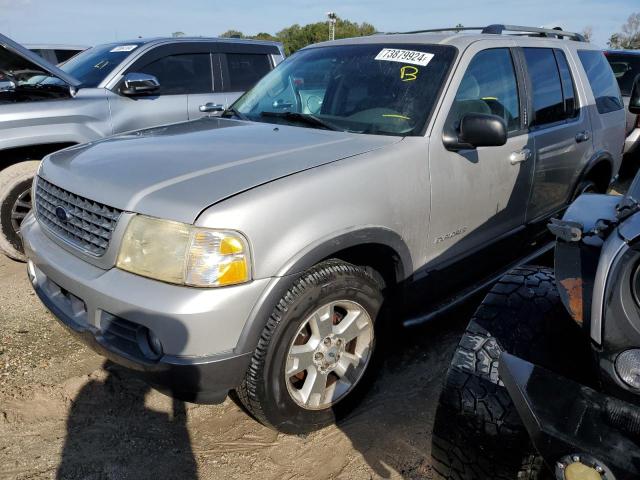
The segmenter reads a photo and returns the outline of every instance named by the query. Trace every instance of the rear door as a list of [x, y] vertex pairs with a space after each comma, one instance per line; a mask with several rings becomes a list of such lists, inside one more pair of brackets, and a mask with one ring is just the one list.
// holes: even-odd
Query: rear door
[[210, 67], [211, 72], [209, 77], [211, 84], [208, 88], [202, 88], [192, 89], [188, 96], [188, 116], [190, 120], [196, 119], [205, 116], [221, 114], [223, 112], [213, 110], [213, 108], [225, 108], [228, 104], [227, 99], [222, 86], [221, 59], [221, 55], [212, 51], [210, 54]]
[[543, 218], [564, 207], [571, 197], [582, 169], [587, 163], [593, 152], [588, 108], [579, 108], [576, 84], [566, 54], [562, 49], [554, 48], [526, 47], [521, 49], [524, 67], [526, 72], [529, 95], [529, 130], [534, 149], [532, 161], [534, 165], [533, 187], [527, 213], [527, 221], [534, 221]]

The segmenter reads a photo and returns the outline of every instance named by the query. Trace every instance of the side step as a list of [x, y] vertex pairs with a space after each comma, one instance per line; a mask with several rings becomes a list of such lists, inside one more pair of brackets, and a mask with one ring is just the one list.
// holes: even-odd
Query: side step
[[420, 316], [407, 319], [403, 321], [403, 326], [408, 328], [422, 325], [429, 322], [437, 317], [458, 306], [474, 295], [489, 287], [509, 271], [517, 267], [528, 263], [553, 249], [555, 245], [555, 241], [551, 241], [536, 250], [530, 254], [516, 261], [509, 264], [505, 267], [489, 277], [463, 290], [441, 303], [437, 305], [427, 313]]

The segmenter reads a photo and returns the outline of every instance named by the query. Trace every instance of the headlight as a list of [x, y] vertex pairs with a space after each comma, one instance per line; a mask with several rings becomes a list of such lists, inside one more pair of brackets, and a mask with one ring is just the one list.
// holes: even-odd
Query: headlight
[[136, 215], [128, 224], [120, 250], [116, 266], [121, 269], [143, 276], [170, 283], [202, 287], [212, 287], [232, 285], [247, 282], [251, 279], [249, 250], [246, 239], [238, 232], [203, 228], [177, 222]]

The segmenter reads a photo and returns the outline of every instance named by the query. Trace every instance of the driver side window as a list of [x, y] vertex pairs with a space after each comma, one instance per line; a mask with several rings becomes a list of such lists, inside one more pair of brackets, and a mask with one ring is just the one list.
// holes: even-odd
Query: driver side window
[[520, 130], [520, 108], [516, 76], [510, 51], [507, 47], [480, 51], [472, 60], [460, 84], [447, 120], [447, 127], [454, 131], [458, 130], [460, 120], [468, 113], [494, 114], [504, 119], [508, 132]]

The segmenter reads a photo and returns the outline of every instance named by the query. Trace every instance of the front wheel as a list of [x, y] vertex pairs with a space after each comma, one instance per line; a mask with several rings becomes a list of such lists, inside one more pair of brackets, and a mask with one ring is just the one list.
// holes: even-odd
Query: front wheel
[[8, 167], [0, 172], [0, 252], [15, 260], [21, 261], [25, 260], [20, 230], [22, 222], [32, 207], [32, 198], [31, 185], [40, 161], [26, 161]]
[[239, 397], [251, 414], [263, 424], [286, 433], [305, 433], [328, 425], [349, 412], [361, 398], [372, 379], [371, 364], [374, 358], [376, 339], [376, 320], [382, 304], [382, 285], [367, 269], [336, 260], [330, 260], [317, 265], [304, 273], [278, 302], [262, 334], [243, 383], [237, 391]]

